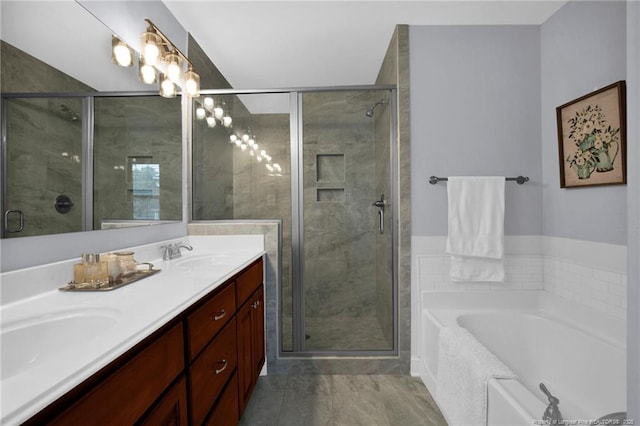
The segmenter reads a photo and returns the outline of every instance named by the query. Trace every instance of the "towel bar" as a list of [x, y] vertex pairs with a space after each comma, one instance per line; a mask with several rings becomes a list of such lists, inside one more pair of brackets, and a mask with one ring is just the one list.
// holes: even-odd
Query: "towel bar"
[[[529, 177], [523, 176], [519, 176], [515, 177], [506, 177], [505, 180], [508, 181], [514, 181], [518, 184], [521, 185], [529, 181]], [[448, 177], [442, 177], [430, 176], [429, 181], [430, 184], [436, 184], [441, 181], [448, 181]]]

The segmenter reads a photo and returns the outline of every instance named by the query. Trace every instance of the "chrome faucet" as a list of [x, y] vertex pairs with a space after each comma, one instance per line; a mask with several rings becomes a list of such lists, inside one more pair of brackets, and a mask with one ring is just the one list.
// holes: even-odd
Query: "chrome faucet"
[[553, 396], [542, 382], [539, 386], [542, 391], [547, 396], [549, 403], [543, 414], [543, 420], [550, 422], [550, 424], [555, 425], [562, 424], [563, 420], [560, 411], [558, 407], [559, 401], [557, 397]]
[[170, 260], [178, 258], [182, 256], [181, 248], [185, 248], [189, 251], [193, 250], [193, 247], [187, 244], [181, 242], [165, 245], [160, 247], [163, 252], [163, 260]]

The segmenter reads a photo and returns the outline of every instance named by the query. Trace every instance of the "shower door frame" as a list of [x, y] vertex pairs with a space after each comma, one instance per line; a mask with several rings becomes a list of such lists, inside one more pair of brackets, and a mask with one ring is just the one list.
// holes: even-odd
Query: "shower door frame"
[[[345, 86], [311, 87], [265, 89], [201, 89], [200, 95], [245, 95], [276, 94], [289, 95], [290, 151], [291, 179], [291, 252], [292, 322], [292, 350], [284, 351], [282, 345], [282, 326], [283, 310], [281, 281], [282, 267], [278, 265], [277, 299], [276, 303], [277, 317], [276, 343], [277, 349], [277, 356], [281, 359], [302, 358], [352, 358], [357, 357], [378, 358], [391, 358], [399, 356], [399, 346], [398, 241], [398, 207], [399, 203], [398, 172], [398, 112], [397, 89], [396, 85], [351, 85]], [[317, 92], [377, 91], [389, 91], [390, 107], [390, 133], [389, 137], [390, 163], [390, 193], [388, 206], [391, 211], [391, 233], [392, 295], [392, 348], [388, 350], [304, 351], [304, 312], [303, 265], [303, 246], [300, 239], [303, 213], [301, 175], [303, 171], [300, 166], [302, 159], [302, 94]], [[187, 116], [189, 117], [188, 144], [188, 187], [189, 223], [207, 222], [209, 220], [195, 220], [193, 212], [193, 135], [192, 123], [194, 115], [193, 102], [189, 102]], [[260, 223], [267, 219], [214, 220], [218, 223]], [[282, 230], [280, 230], [279, 251], [282, 247]]]
[[[292, 310], [292, 332], [293, 350], [284, 352], [279, 344], [280, 357], [301, 357], [305, 358], [374, 356], [381, 357], [398, 356], [398, 236], [397, 209], [398, 203], [397, 144], [397, 90], [395, 86], [371, 86], [325, 87], [291, 91], [290, 96], [291, 175], [292, 237], [291, 245], [292, 255], [292, 274], [291, 278], [293, 303]], [[304, 257], [304, 207], [302, 202], [304, 193], [303, 181], [303, 146], [304, 142], [303, 125], [304, 112], [302, 98], [305, 93], [324, 92], [337, 92], [339, 91], [389, 91], [390, 109], [389, 159], [390, 163], [390, 173], [389, 180], [391, 191], [388, 198], [391, 212], [391, 251], [392, 281], [391, 304], [392, 326], [392, 342], [390, 350], [333, 350], [311, 351], [305, 350], [306, 333], [305, 328]]]

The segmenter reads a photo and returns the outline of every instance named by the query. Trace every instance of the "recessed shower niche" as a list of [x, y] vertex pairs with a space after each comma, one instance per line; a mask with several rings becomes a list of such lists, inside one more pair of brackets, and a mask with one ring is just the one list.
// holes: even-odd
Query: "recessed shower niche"
[[345, 191], [344, 187], [345, 179], [345, 163], [344, 154], [316, 154], [316, 182], [317, 186], [316, 193], [316, 201], [321, 202], [345, 202]]

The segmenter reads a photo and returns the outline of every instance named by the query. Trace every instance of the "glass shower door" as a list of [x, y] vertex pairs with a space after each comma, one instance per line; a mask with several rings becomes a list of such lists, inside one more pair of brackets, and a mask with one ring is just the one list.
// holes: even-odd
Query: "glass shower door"
[[6, 238], [83, 231], [82, 140], [83, 136], [82, 99], [69, 97], [65, 98], [7, 98], [4, 103], [5, 125], [5, 140], [3, 160], [3, 194], [2, 207], [3, 211], [2, 236]]
[[392, 240], [393, 236], [391, 198], [391, 121], [390, 92], [385, 90], [309, 92], [302, 94], [301, 147], [301, 218], [300, 222], [303, 329], [299, 330], [300, 348], [303, 352], [336, 353], [394, 351], [394, 296]]

